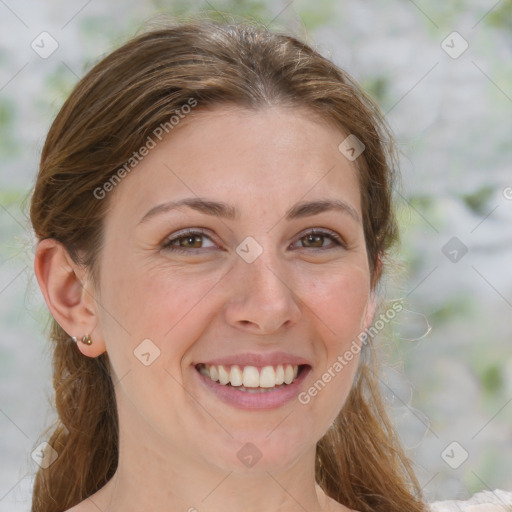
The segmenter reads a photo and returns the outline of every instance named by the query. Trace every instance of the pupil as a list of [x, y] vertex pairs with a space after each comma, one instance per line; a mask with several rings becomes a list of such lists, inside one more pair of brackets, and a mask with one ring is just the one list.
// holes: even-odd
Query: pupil
[[186, 244], [184, 245], [191, 244], [189, 245], [194, 245], [195, 241], [198, 239], [197, 235], [190, 235], [184, 240], [186, 240]]
[[307, 236], [308, 240], [308, 243], [315, 243], [315, 238], [316, 240], [316, 241], [320, 241], [321, 235], [309, 235]]

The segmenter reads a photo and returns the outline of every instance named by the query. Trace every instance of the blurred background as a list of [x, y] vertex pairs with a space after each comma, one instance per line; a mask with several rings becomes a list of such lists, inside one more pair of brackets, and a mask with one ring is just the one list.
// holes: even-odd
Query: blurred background
[[38, 466], [31, 454], [43, 440], [41, 433], [54, 418], [52, 409], [51, 362], [45, 335], [48, 313], [33, 272], [34, 240], [28, 218], [28, 196], [35, 180], [40, 152], [50, 123], [75, 83], [96, 61], [135, 34], [143, 23], [164, 12], [183, 20], [198, 16], [235, 21], [244, 18], [262, 21], [274, 30], [292, 32], [353, 75], [382, 108], [397, 138], [401, 152], [402, 182], [395, 197], [402, 230], [402, 243], [396, 252], [397, 266], [381, 288], [385, 301], [401, 299], [404, 309], [377, 339], [384, 365], [381, 382], [390, 409], [428, 500], [465, 499], [479, 490], [512, 489], [512, 138], [512, 1], [374, 0], [258, 0], [128, 0], [104, 2], [97, 0], [57, 1], [0, 0], [0, 511], [29, 511], [33, 478]]

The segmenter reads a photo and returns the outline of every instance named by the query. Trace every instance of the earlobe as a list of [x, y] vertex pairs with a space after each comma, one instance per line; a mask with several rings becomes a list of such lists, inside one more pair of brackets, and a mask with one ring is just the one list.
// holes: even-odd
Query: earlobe
[[89, 345], [79, 342], [84, 335], [93, 331], [98, 322], [94, 299], [90, 292], [84, 284], [85, 271], [74, 263], [64, 245], [52, 238], [39, 241], [35, 254], [34, 269], [38, 283], [48, 308], [52, 316], [67, 333], [78, 338], [79, 349], [87, 356], [96, 357], [105, 351], [105, 347], [97, 328], [95, 336], [91, 334], [95, 344]]
[[373, 322], [375, 314], [377, 307], [377, 297], [375, 291], [371, 291], [367, 304], [365, 313], [364, 324], [364, 330], [366, 330], [370, 327]]
[[369, 297], [366, 306], [364, 317], [364, 330], [368, 329], [374, 321], [375, 313], [377, 309], [377, 305], [378, 299], [376, 290], [377, 284], [381, 278], [383, 266], [382, 256], [380, 253], [376, 255], [375, 264]]

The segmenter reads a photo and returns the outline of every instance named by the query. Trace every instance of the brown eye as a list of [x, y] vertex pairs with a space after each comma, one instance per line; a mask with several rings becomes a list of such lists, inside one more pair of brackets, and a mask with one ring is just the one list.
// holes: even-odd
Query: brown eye
[[305, 241], [305, 243], [309, 246], [316, 247], [314, 248], [319, 248], [323, 246], [323, 242], [325, 237], [322, 235], [313, 235], [309, 234], [302, 238], [301, 240]]
[[163, 249], [175, 252], [193, 252], [199, 249], [203, 249], [205, 241], [204, 239], [211, 240], [211, 238], [201, 231], [188, 230], [171, 238], [168, 238], [166, 242], [162, 246]]
[[182, 247], [186, 247], [199, 248], [199, 245], [203, 242], [198, 240], [202, 237], [202, 235], [188, 235], [177, 239], [175, 240], [179, 242], [178, 245]]
[[[302, 246], [303, 248], [324, 249], [330, 249], [334, 246], [341, 246], [345, 247], [344, 243], [340, 236], [332, 232], [317, 231], [313, 230], [300, 238], [299, 241], [303, 244]], [[326, 239], [331, 240], [332, 244], [327, 246], [323, 245]]]

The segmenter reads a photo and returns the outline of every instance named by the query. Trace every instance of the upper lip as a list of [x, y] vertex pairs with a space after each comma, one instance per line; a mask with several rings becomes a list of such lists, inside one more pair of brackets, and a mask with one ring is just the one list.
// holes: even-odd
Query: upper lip
[[300, 365], [307, 365], [311, 366], [310, 362], [305, 358], [288, 353], [287, 352], [277, 352], [261, 353], [249, 352], [211, 359], [207, 361], [201, 361], [194, 364], [200, 363], [210, 365], [224, 365], [229, 366], [233, 365], [248, 366], [273, 366], [281, 364]]

